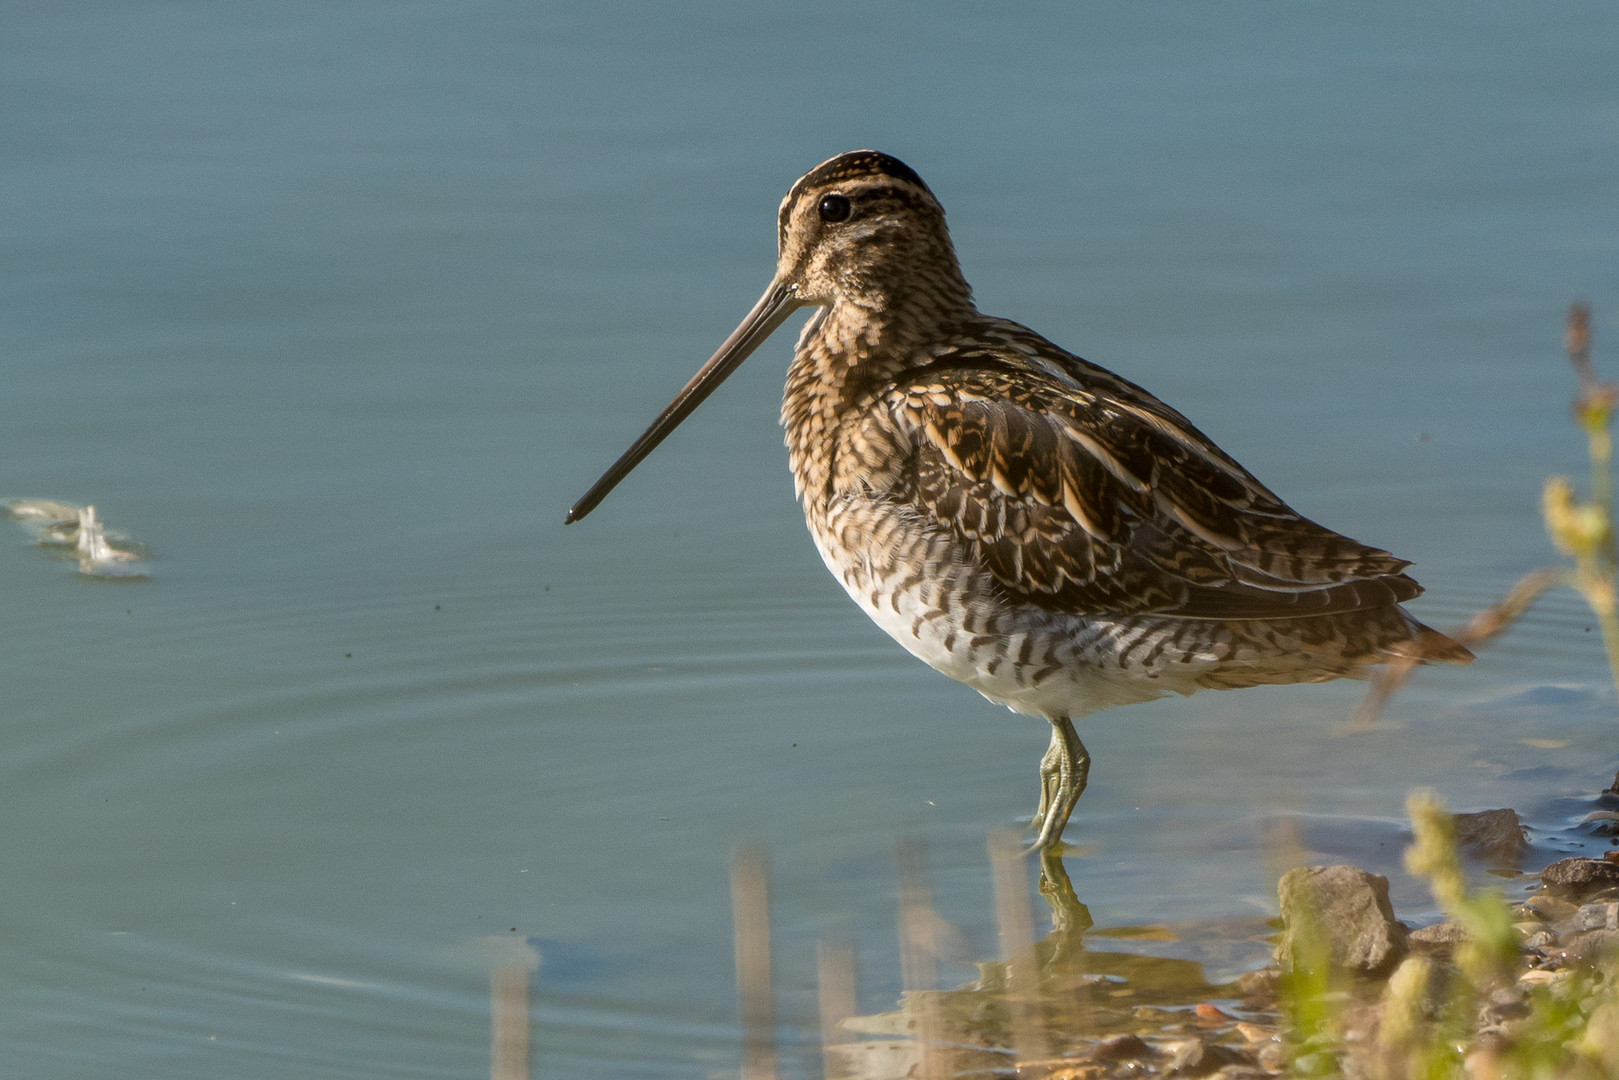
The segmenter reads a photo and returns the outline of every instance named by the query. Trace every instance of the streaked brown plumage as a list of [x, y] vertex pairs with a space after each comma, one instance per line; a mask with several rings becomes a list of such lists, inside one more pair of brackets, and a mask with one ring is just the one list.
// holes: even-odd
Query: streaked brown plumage
[[790, 365], [782, 414], [795, 484], [811, 533], [829, 568], [868, 615], [912, 653], [992, 700], [1052, 723], [1052, 743], [1042, 763], [1036, 846], [1054, 847], [1084, 785], [1090, 762], [1071, 720], [1098, 708], [1209, 688], [1329, 680], [1396, 656], [1466, 663], [1468, 651], [1418, 622], [1398, 605], [1422, 592], [1398, 559], [1301, 518], [1171, 407], [1130, 382], [1064, 351], [1023, 326], [978, 313], [957, 262], [939, 203], [915, 172], [888, 155], [858, 150], [822, 163], [794, 184], [780, 207], [777, 275], [753, 311], [662, 415], [568, 515], [580, 519], [796, 308], [815, 306]]

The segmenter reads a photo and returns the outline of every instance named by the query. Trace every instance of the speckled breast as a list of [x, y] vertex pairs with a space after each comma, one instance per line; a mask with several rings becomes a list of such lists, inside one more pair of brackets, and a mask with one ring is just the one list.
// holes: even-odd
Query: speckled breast
[[957, 542], [882, 503], [847, 495], [833, 498], [824, 508], [806, 507], [806, 520], [824, 563], [866, 614], [909, 652], [941, 672], [1014, 711], [1034, 716], [1080, 716], [1100, 708], [1156, 698], [1172, 692], [1190, 693], [1196, 685], [1179, 686], [1173, 673], [1129, 672], [1117, 662], [1119, 651], [1148, 628], [1048, 613], [1028, 604], [1009, 603], [987, 572], [967, 561]]

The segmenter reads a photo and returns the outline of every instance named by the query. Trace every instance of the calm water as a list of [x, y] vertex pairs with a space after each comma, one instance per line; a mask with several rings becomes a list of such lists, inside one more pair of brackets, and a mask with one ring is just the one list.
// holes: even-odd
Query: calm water
[[[531, 987], [535, 1076], [703, 1077], [737, 1068], [727, 866], [737, 842], [770, 846], [784, 1029], [813, 1027], [815, 941], [833, 935], [859, 944], [862, 1009], [890, 1008], [900, 987], [892, 931], [897, 837], [927, 842], [936, 901], [981, 957], [994, 951], [983, 837], [1031, 811], [1045, 731], [926, 670], [868, 624], [821, 568], [794, 506], [774, 414], [792, 334], [783, 332], [585, 524], [563, 529], [562, 513], [730, 330], [772, 272], [776, 202], [801, 171], [836, 152], [868, 144], [902, 156], [942, 198], [978, 300], [1162, 394], [1306, 514], [1416, 561], [1425, 619], [1451, 625], [1550, 555], [1535, 510], [1542, 476], [1581, 468], [1559, 340], [1562, 308], [1578, 295], [1596, 303], [1598, 360], [1618, 372], [1619, 18], [1611, 4], [1480, 4], [1448, 16], [1408, 6], [1046, 5], [1009, 20], [980, 5], [768, 9], [749, 5], [291, 4], [8, 5], [0, 24], [0, 494], [87, 502], [151, 554], [146, 580], [101, 582], [0, 526], [4, 694], [0, 794], [0, 1075], [36, 1078], [468, 1077], [488, 1073], [491, 942], [528, 941], [542, 957]], [[1296, 817], [1312, 855], [1395, 871], [1406, 789], [1431, 784], [1459, 809], [1513, 805], [1550, 830], [1615, 769], [1613, 697], [1579, 606], [1560, 596], [1469, 670], [1426, 672], [1376, 731], [1337, 738], [1356, 686], [1282, 688], [1137, 706], [1084, 724], [1097, 767], [1071, 830], [1075, 886], [1101, 926], [1191, 926], [1176, 949], [1223, 977], [1260, 963], [1263, 947], [1212, 944], [1196, 926], [1254, 926], [1272, 910], [1268, 837]], [[1421, 915], [1421, 890], [1397, 877], [1396, 902]]]

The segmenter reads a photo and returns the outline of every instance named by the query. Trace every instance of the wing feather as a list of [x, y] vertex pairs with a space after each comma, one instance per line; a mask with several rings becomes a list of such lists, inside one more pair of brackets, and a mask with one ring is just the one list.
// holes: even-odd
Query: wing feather
[[915, 512], [959, 537], [1006, 590], [1050, 609], [1102, 615], [1145, 614], [1224, 619], [1284, 618], [1378, 607], [1413, 598], [1421, 589], [1401, 572], [1408, 563], [1324, 528], [1297, 514], [1173, 410], [1136, 386], [1064, 353], [1055, 365], [1047, 343], [1037, 366], [1013, 349], [981, 344], [954, 365], [948, 356], [903, 377], [885, 399], [889, 418], [914, 450], [901, 489]]

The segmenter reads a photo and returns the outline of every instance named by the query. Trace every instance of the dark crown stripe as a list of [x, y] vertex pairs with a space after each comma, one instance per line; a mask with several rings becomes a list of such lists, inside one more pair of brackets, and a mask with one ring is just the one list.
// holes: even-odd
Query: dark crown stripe
[[887, 176], [915, 186], [931, 196], [931, 191], [917, 173], [898, 159], [880, 152], [869, 150], [858, 150], [840, 155], [816, 167], [799, 181], [799, 189], [835, 184], [841, 181], [878, 176]]
[[[849, 180], [864, 180], [886, 177], [916, 188], [937, 206], [937, 199], [917, 173], [898, 159], [880, 152], [869, 150], [858, 150], [839, 155], [819, 165], [803, 176], [791, 187], [781, 206], [778, 217], [778, 244], [785, 245], [791, 210], [806, 191], [822, 187], [832, 187]], [[904, 198], [904, 192], [895, 188], [894, 194]]]

